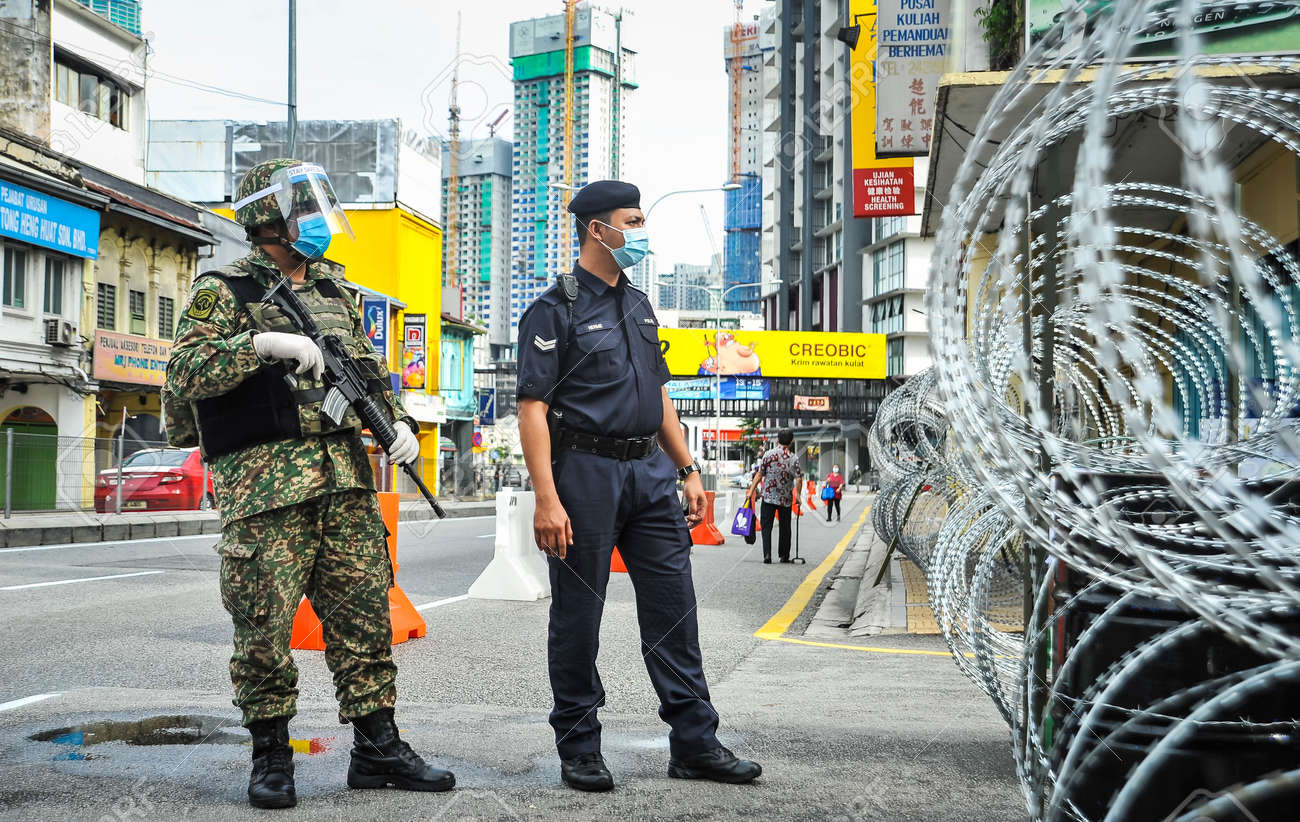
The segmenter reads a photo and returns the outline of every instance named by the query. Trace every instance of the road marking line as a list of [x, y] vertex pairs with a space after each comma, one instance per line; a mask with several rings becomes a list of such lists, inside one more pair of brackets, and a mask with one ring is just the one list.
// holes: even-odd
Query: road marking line
[[415, 606], [415, 610], [419, 611], [456, 603], [469, 599], [468, 594], [461, 595], [428, 603], [421, 605]]
[[165, 573], [160, 570], [145, 571], [85, 578], [78, 578], [0, 587], [0, 591], [8, 591], [61, 585], [85, 582], [160, 574]]
[[215, 540], [219, 538], [219, 534], [206, 534], [148, 538], [133, 540], [119, 540], [58, 544], [0, 549], [0, 556], [9, 553], [14, 553], [74, 548], [98, 548], [116, 545], [126, 545], [194, 539], [209, 538]]
[[810, 572], [792, 595], [777, 613], [753, 635], [761, 639], [776, 639], [781, 637], [807, 606], [821, 581], [834, 566], [855, 537], [872, 509], [868, 505], [857, 521], [822, 562]]
[[26, 697], [4, 703], [0, 703], [0, 712], [11, 710], [61, 695], [60, 693], [45, 693]]

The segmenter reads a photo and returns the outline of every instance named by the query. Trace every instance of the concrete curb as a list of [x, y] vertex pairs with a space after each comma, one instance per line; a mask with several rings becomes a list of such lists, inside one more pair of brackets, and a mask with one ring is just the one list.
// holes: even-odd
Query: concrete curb
[[[219, 514], [214, 511], [186, 511], [172, 514], [161, 513], [102, 514], [78, 512], [43, 514], [26, 514], [0, 521], [0, 548], [9, 548], [191, 536], [220, 533]], [[495, 501], [449, 502], [443, 504], [449, 519], [495, 514]], [[398, 521], [407, 522], [434, 520], [436, 515], [424, 500], [407, 500], [401, 504]]]

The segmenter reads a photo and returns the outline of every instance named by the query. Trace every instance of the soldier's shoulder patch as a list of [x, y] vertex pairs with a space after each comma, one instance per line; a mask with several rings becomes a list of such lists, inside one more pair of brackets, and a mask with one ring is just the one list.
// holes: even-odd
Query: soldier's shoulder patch
[[186, 315], [192, 319], [201, 320], [207, 319], [211, 314], [216, 304], [218, 297], [218, 292], [213, 288], [206, 287], [197, 291], [192, 299]]

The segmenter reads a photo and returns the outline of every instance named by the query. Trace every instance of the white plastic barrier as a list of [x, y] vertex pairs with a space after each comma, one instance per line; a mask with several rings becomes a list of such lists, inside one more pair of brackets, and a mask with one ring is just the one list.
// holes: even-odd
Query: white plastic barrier
[[496, 526], [495, 555], [490, 563], [468, 590], [470, 598], [533, 601], [549, 597], [550, 591], [547, 561], [533, 539], [534, 493], [503, 487], [496, 496]]

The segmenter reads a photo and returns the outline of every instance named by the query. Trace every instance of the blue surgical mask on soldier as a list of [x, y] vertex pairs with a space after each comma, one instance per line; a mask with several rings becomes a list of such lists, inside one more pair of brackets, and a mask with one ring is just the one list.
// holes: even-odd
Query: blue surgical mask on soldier
[[322, 258], [329, 247], [332, 233], [324, 215], [317, 213], [297, 218], [298, 238], [291, 243], [291, 247], [305, 257], [313, 260]]
[[621, 230], [602, 222], [600, 223], [624, 235], [624, 245], [619, 248], [612, 248], [602, 242], [601, 244], [609, 250], [616, 264], [622, 269], [626, 269], [636, 265], [649, 253], [649, 247], [648, 230], [644, 228], [633, 228]]

